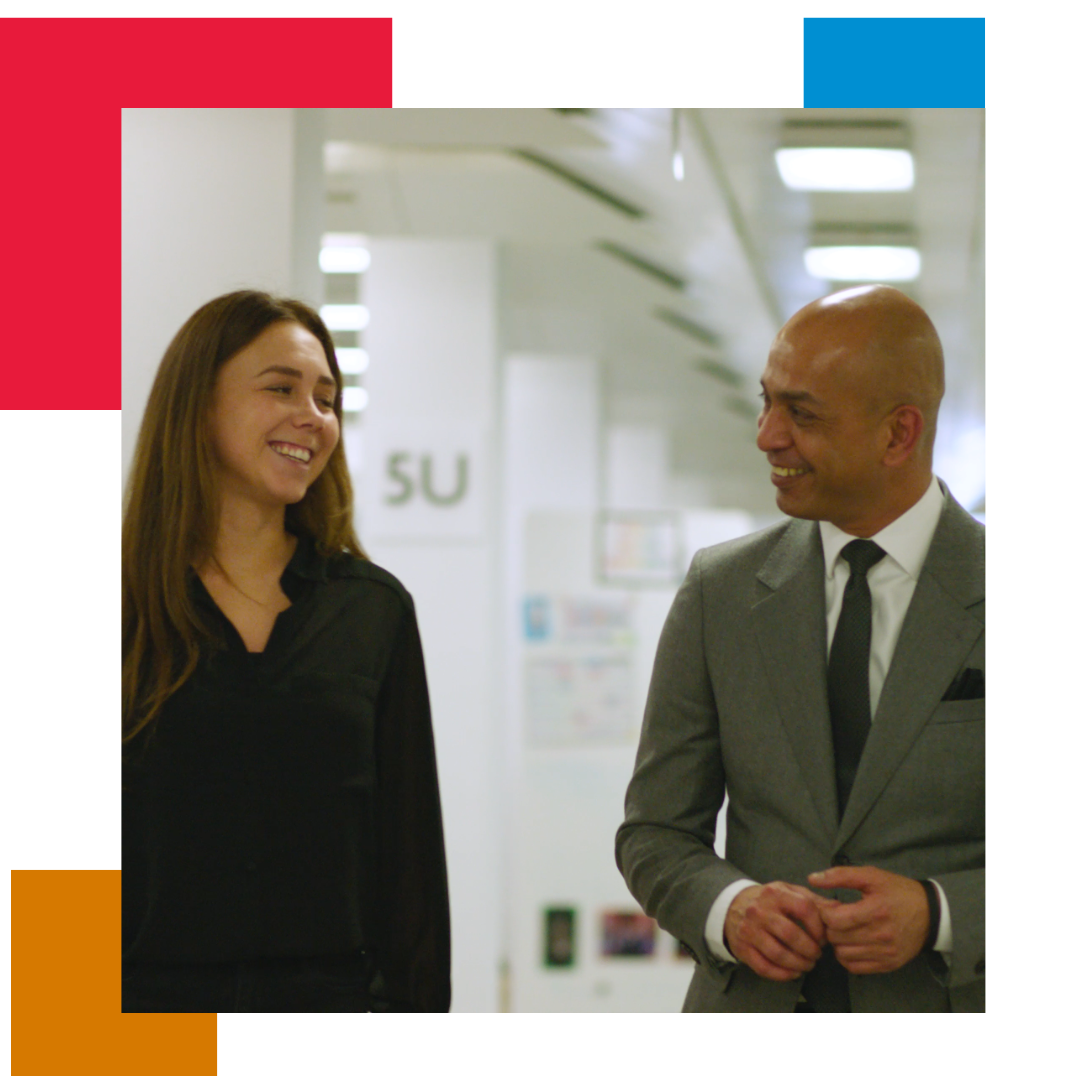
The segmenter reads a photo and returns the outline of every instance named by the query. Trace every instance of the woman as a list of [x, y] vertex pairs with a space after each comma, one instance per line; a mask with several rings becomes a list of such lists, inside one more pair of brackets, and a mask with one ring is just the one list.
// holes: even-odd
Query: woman
[[411, 598], [396, 579], [366, 560], [353, 530], [350, 482], [340, 438], [341, 379], [331, 338], [317, 313], [298, 302], [244, 290], [212, 300], [188, 319], [166, 351], [148, 402], [129, 483], [123, 527], [123, 1011], [443, 1011], [449, 1008], [449, 916], [439, 797], [423, 658]]

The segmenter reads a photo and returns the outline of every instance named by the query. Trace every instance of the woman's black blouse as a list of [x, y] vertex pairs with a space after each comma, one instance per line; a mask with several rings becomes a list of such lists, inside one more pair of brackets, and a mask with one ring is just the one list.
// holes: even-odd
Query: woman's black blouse
[[191, 585], [198, 608], [226, 644], [202, 659], [195, 673], [167, 703], [147, 733], [125, 748], [123, 772], [123, 956], [126, 963], [198, 963], [339, 954], [362, 946], [372, 953], [392, 1008], [445, 1012], [450, 998], [448, 893], [433, 736], [420, 640], [411, 597], [393, 576], [371, 563], [343, 555], [323, 559], [303, 537], [280, 583], [292, 605], [278, 616], [264, 653], [251, 653], [193, 573]]

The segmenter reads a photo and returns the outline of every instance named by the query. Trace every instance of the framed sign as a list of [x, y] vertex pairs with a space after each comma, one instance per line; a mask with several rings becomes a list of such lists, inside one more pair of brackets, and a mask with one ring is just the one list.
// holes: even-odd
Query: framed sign
[[549, 907], [544, 910], [544, 966], [555, 968], [568, 968], [574, 966], [576, 957], [576, 909], [572, 907]]
[[601, 912], [601, 956], [606, 957], [652, 957], [655, 951], [658, 924], [654, 920], [640, 911], [633, 911], [609, 909]]
[[679, 583], [682, 573], [682, 539], [679, 515], [675, 513], [653, 512], [603, 511], [598, 515], [596, 531], [597, 577], [602, 583], [626, 586], [666, 586]]

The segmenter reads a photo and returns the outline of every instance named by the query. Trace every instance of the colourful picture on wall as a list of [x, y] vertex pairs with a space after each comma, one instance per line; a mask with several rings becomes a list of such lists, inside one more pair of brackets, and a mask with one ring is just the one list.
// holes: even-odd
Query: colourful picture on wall
[[597, 540], [598, 578], [603, 583], [642, 586], [661, 586], [677, 583], [681, 575], [682, 565], [681, 537], [678, 516], [672, 513], [642, 513], [607, 511], [598, 515]]
[[655, 921], [640, 911], [614, 910], [606, 910], [601, 913], [602, 928], [601, 949], [602, 955], [608, 957], [643, 957], [652, 956], [655, 950], [657, 926]]
[[569, 907], [552, 907], [544, 910], [544, 963], [546, 967], [568, 968], [574, 965], [576, 958], [576, 939], [575, 935], [576, 909]]

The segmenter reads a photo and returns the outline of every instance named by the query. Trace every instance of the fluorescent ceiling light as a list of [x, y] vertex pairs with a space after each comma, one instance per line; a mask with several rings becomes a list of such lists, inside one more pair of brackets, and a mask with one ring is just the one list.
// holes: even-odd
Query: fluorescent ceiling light
[[369, 355], [364, 349], [347, 347], [336, 347], [335, 352], [340, 370], [343, 375], [357, 375], [362, 374], [369, 368]]
[[343, 388], [342, 407], [342, 412], [360, 412], [367, 406], [369, 399], [368, 391], [364, 388], [357, 386], [347, 386]]
[[321, 247], [365, 247], [367, 242], [363, 234], [351, 232], [346, 233], [336, 232], [322, 233]]
[[919, 276], [921, 265], [920, 254], [917, 249], [909, 247], [877, 246], [856, 246], [809, 247], [804, 254], [805, 269], [810, 276], [828, 281], [868, 281], [872, 282], [911, 281]]
[[782, 180], [790, 188], [796, 190], [844, 191], [890, 191], [911, 189], [914, 183], [914, 166], [912, 156], [908, 150], [847, 147], [805, 147], [776, 150], [776, 159]]
[[357, 274], [364, 273], [370, 265], [371, 258], [368, 250], [362, 247], [335, 247], [323, 247], [320, 251], [319, 262], [322, 273], [348, 273]]
[[361, 305], [326, 304], [320, 307], [320, 315], [329, 330], [363, 330], [369, 323], [369, 314], [367, 308]]

